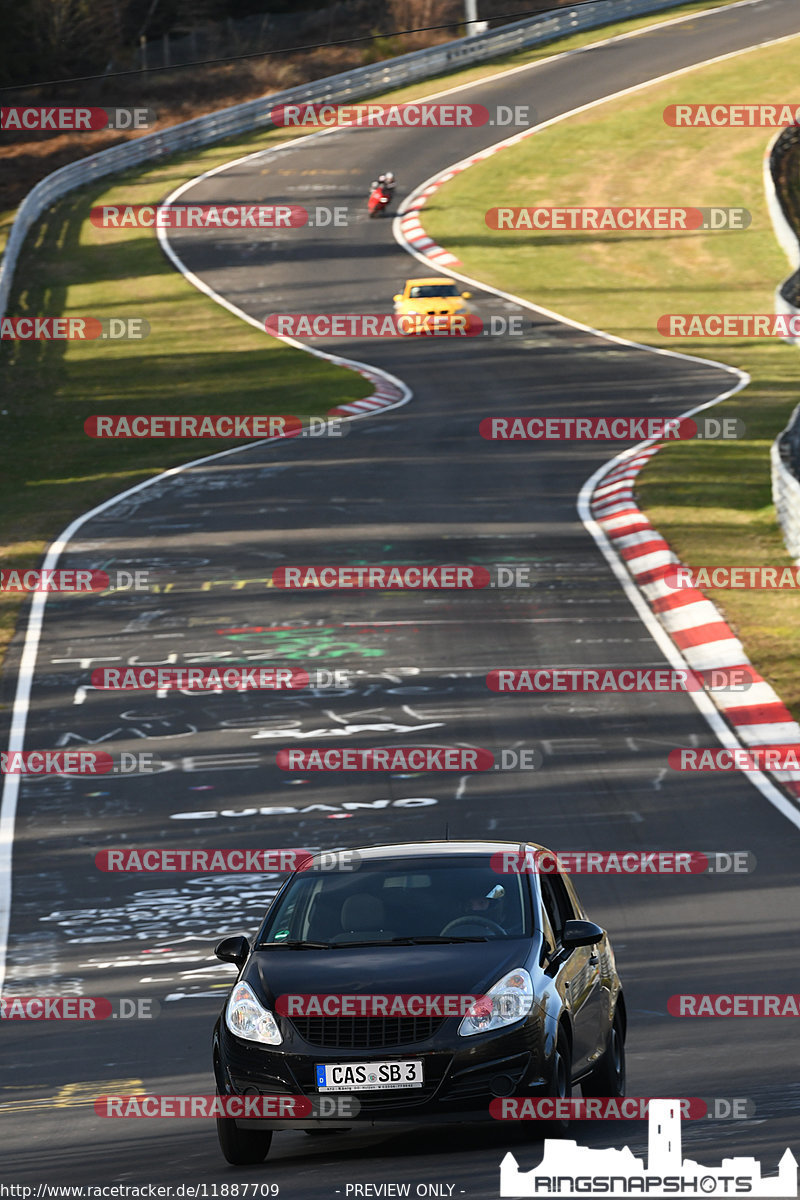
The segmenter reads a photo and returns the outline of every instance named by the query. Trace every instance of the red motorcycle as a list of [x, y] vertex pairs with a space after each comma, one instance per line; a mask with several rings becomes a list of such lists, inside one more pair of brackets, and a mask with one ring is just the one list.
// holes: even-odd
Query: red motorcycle
[[382, 216], [386, 211], [390, 201], [391, 195], [383, 186], [376, 182], [372, 184], [372, 189], [368, 198], [368, 209], [369, 217]]

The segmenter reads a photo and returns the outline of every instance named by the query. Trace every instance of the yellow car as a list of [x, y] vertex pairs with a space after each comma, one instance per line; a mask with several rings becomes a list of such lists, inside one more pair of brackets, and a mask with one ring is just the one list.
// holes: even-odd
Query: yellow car
[[[410, 328], [403, 332], [446, 332], [442, 326], [449, 327], [451, 323], [450, 318], [471, 312], [465, 301], [472, 297], [470, 292], [460, 292], [457, 283], [451, 279], [436, 277], [410, 279], [406, 281], [403, 292], [393, 297], [395, 315], [403, 315], [421, 318], [416, 323], [420, 328]], [[429, 318], [439, 318], [433, 322]]]

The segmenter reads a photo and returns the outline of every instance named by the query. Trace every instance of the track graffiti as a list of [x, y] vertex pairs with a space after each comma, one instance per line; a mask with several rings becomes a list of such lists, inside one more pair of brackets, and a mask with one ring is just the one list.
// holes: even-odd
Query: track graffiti
[[261, 920], [268, 904], [277, 892], [281, 878], [274, 873], [249, 877], [200, 876], [182, 882], [180, 886], [164, 889], [153, 888], [134, 892], [130, 899], [118, 906], [94, 907], [54, 911], [40, 918], [43, 923], [57, 925], [69, 945], [102, 944], [111, 941], [147, 941], [156, 946], [171, 944], [176, 940], [210, 939], [255, 928]]
[[414, 724], [385, 720], [386, 710], [382, 707], [352, 711], [341, 715], [330, 709], [323, 710], [323, 715], [330, 719], [331, 724], [303, 730], [301, 720], [282, 721], [273, 728], [261, 728], [251, 736], [252, 740], [287, 738], [297, 740], [313, 738], [347, 737], [366, 732], [393, 733], [408, 733], [443, 727], [444, 721], [427, 722], [421, 721], [404, 705], [402, 711], [413, 718]]
[[386, 652], [383, 648], [366, 646], [351, 636], [346, 639], [336, 627], [328, 626], [306, 629], [296, 626], [264, 626], [218, 631], [221, 635], [238, 644], [252, 644], [256, 641], [263, 653], [273, 657], [289, 659], [329, 657], [336, 658], [349, 654], [365, 657], [382, 657]]

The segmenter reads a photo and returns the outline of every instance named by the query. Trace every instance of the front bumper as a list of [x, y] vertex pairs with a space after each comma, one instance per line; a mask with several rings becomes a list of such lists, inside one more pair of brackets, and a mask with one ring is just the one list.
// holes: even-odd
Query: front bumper
[[[532, 1096], [544, 1093], [548, 1070], [544, 1058], [544, 1021], [536, 1009], [524, 1021], [508, 1030], [500, 1030], [467, 1038], [457, 1037], [458, 1020], [446, 1020], [438, 1031], [426, 1041], [380, 1049], [323, 1048], [305, 1043], [294, 1030], [280, 1048], [263, 1046], [234, 1037], [221, 1019], [215, 1032], [215, 1072], [220, 1093], [306, 1096], [315, 1104], [315, 1115], [289, 1120], [237, 1120], [237, 1127], [270, 1129], [341, 1128], [388, 1123], [470, 1122], [491, 1120], [490, 1102], [500, 1096]], [[422, 1059], [425, 1083], [420, 1088], [320, 1094], [316, 1086], [315, 1064], [397, 1060]], [[342, 1097], [341, 1110], [334, 1104], [322, 1105], [331, 1115], [319, 1116], [320, 1096], [328, 1100]], [[357, 1099], [357, 1114], [352, 1116], [352, 1096]]]

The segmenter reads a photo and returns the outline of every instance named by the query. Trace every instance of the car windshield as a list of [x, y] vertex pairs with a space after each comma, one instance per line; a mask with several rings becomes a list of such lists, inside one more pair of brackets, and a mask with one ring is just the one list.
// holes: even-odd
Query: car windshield
[[454, 297], [460, 294], [457, 288], [454, 284], [443, 284], [441, 285], [422, 285], [412, 287], [410, 291], [410, 298]]
[[327, 873], [298, 872], [270, 910], [257, 943], [258, 947], [298, 949], [353, 945], [404, 944], [511, 939], [530, 935], [531, 921], [524, 875], [497, 873], [492, 867], [489, 855], [413, 857], [389, 862], [362, 861], [356, 870]]

